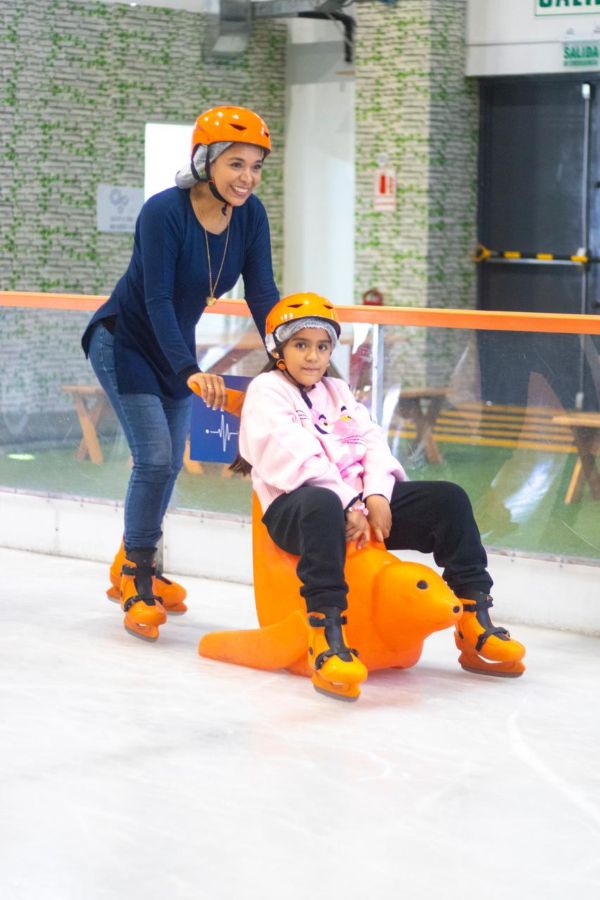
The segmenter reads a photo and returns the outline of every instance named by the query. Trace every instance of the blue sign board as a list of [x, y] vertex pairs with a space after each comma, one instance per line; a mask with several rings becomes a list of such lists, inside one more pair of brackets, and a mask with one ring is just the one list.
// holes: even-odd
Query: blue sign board
[[[224, 411], [209, 409], [201, 398], [194, 394], [192, 398], [192, 409], [190, 439], [190, 459], [204, 462], [230, 463], [237, 457], [240, 418]], [[245, 376], [233, 376], [225, 375], [224, 379], [226, 387], [244, 392], [251, 379]]]

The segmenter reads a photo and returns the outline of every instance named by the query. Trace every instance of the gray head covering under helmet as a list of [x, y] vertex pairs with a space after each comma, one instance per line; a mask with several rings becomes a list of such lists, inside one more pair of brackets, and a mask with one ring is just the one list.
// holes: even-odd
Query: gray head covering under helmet
[[312, 317], [308, 316], [299, 319], [286, 322], [280, 325], [275, 329], [274, 333], [270, 333], [265, 336], [265, 345], [268, 352], [272, 354], [277, 350], [296, 333], [306, 328], [317, 328], [325, 330], [330, 338], [332, 343], [332, 348], [335, 348], [338, 340], [338, 334], [332, 322], [328, 320], [317, 317]]
[[209, 165], [222, 153], [232, 145], [232, 142], [217, 142], [207, 145], [198, 144], [192, 159], [178, 171], [175, 177], [176, 186], [182, 189], [189, 189], [199, 181], [207, 181], [206, 172], [207, 153]]

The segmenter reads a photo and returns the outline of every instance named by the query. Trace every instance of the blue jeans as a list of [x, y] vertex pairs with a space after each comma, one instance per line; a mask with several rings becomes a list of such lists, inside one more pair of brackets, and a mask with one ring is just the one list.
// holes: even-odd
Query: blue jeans
[[191, 397], [176, 400], [161, 398], [152, 394], [118, 394], [114, 355], [114, 336], [100, 323], [94, 328], [89, 347], [89, 359], [96, 375], [111, 403], [125, 434], [133, 459], [133, 468], [125, 499], [124, 536], [126, 550], [154, 548], [162, 535], [162, 522], [171, 497], [177, 476], [182, 466], [185, 444], [190, 428]]

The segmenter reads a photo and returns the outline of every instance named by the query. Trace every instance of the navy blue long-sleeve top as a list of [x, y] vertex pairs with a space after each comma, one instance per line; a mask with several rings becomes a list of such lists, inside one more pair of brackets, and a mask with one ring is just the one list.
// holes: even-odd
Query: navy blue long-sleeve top
[[[205, 308], [210, 289], [205, 234], [193, 211], [189, 191], [174, 187], [152, 196], [143, 205], [136, 224], [133, 254], [127, 270], [106, 302], [93, 315], [82, 338], [82, 346], [87, 356], [92, 327], [102, 320], [110, 320], [115, 342], [115, 361], [119, 393], [148, 393], [167, 398], [182, 398], [190, 392], [185, 383], [191, 372], [198, 371], [195, 344], [195, 327]], [[273, 277], [268, 219], [263, 204], [252, 194], [243, 206], [232, 208], [228, 245], [216, 293], [221, 295], [233, 287], [241, 274], [244, 281], [245, 297], [259, 332], [264, 337], [266, 315], [280, 297]], [[225, 251], [226, 233], [218, 235], [208, 232], [213, 284]]]

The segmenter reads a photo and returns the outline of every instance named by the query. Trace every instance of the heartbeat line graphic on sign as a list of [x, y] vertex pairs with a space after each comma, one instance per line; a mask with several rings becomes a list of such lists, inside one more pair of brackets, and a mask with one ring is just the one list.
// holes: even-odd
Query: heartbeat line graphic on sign
[[229, 425], [227, 422], [223, 413], [221, 413], [221, 419], [219, 428], [215, 430], [205, 429], [205, 434], [215, 434], [221, 436], [222, 448], [224, 454], [227, 449], [229, 441], [233, 438], [238, 436], [239, 432], [230, 430]]
[[[190, 436], [190, 458], [201, 462], [230, 463], [234, 461], [238, 452], [239, 418], [223, 410], [214, 410], [208, 407], [200, 397], [193, 394]], [[226, 387], [241, 391], [245, 391], [250, 379], [244, 376], [233, 376], [225, 375], [224, 379]]]

